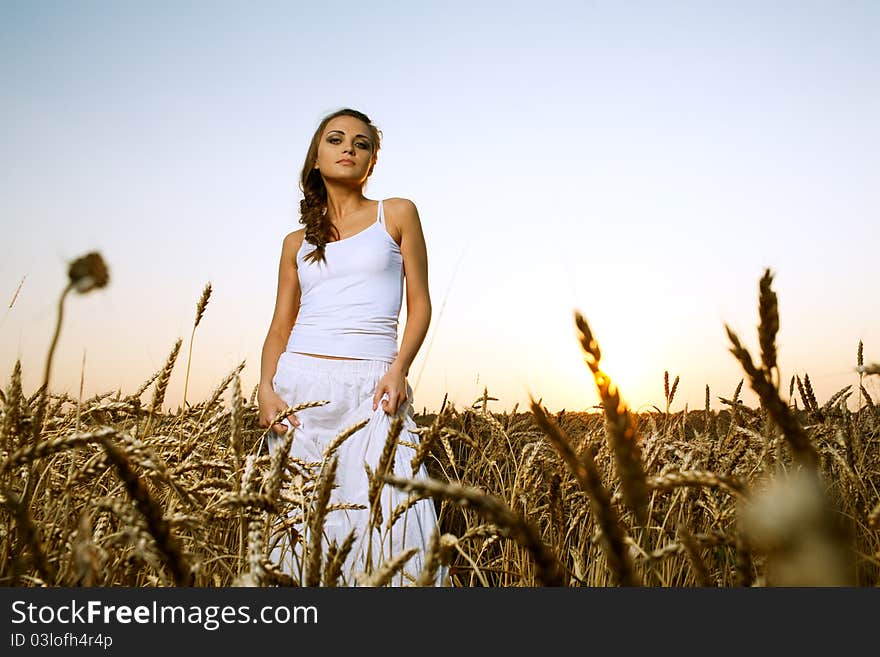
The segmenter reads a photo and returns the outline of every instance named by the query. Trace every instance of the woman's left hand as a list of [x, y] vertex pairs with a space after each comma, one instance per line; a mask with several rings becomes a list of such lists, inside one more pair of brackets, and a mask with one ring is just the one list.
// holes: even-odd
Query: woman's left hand
[[[399, 369], [393, 366], [379, 380], [373, 399], [373, 411], [377, 409], [380, 403], [387, 414], [391, 415], [395, 415], [400, 406], [407, 400], [407, 387], [405, 374]], [[388, 398], [383, 400], [383, 397], [387, 392]]]

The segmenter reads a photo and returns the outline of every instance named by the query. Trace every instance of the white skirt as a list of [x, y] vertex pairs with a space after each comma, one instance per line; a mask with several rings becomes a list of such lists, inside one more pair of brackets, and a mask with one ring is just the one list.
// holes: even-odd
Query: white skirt
[[[392, 416], [387, 414], [381, 403], [373, 410], [373, 398], [380, 379], [391, 365], [382, 361], [319, 358], [286, 351], [280, 355], [272, 388], [290, 407], [312, 401], [330, 401], [324, 405], [296, 411], [300, 425], [295, 427], [290, 455], [307, 463], [320, 464], [324, 459], [324, 450], [343, 431], [362, 420], [369, 419], [368, 423], [348, 438], [337, 450], [336, 488], [331, 491], [330, 504], [360, 504], [364, 509], [336, 509], [328, 512], [324, 524], [323, 550], [324, 556], [333, 540], [340, 547], [351, 531], [355, 529], [355, 541], [345, 561], [339, 585], [358, 586], [363, 573], [376, 570], [384, 562], [413, 547], [419, 548], [390, 583], [395, 586], [410, 585], [419, 577], [438, 520], [433, 501], [425, 498], [410, 506], [389, 528], [387, 524], [393, 510], [411, 496], [392, 485], [384, 485], [381, 493], [382, 523], [377, 525], [369, 537], [366, 531], [370, 512], [368, 495], [369, 485], [364, 464], [374, 473], [389, 432]], [[294, 526], [303, 538], [292, 546], [287, 538], [290, 532], [279, 532], [269, 558], [285, 572], [302, 582], [302, 542], [310, 540], [302, 524], [295, 521]], [[416, 451], [411, 447], [398, 443], [390, 472], [396, 476], [417, 479], [428, 477], [424, 464], [413, 477], [411, 463]], [[407, 398], [396, 411], [405, 423], [397, 441], [419, 444], [420, 436], [410, 431], [418, 427], [413, 418], [412, 389], [407, 381]], [[270, 432], [269, 448], [271, 453], [282, 442], [283, 436]], [[440, 567], [435, 583], [442, 586], [448, 569]], [[289, 515], [300, 516], [302, 510], [297, 508]]]

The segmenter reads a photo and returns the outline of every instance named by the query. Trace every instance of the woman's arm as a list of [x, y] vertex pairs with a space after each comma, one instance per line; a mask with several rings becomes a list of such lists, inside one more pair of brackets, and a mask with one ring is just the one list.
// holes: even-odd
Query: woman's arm
[[427, 249], [418, 212], [414, 203], [408, 199], [396, 198], [387, 200], [385, 204], [400, 231], [400, 246], [406, 283], [406, 295], [407, 317], [401, 344], [397, 356], [386, 375], [388, 382], [381, 382], [375, 393], [373, 407], [377, 408], [384, 391], [389, 393], [388, 403], [385, 407], [390, 414], [395, 414], [406, 393], [405, 378], [426, 336], [430, 324], [432, 309], [429, 291]]
[[272, 380], [275, 374], [279, 357], [285, 348], [298, 313], [301, 293], [295, 259], [304, 235], [304, 228], [289, 234], [284, 238], [279, 268], [277, 292], [274, 312], [262, 350], [261, 365], [260, 388], [271, 389]]
[[407, 199], [388, 199], [392, 202], [392, 211], [401, 234], [400, 250], [402, 255], [406, 284], [406, 296], [407, 318], [399, 352], [392, 366], [396, 367], [406, 375], [426, 336], [430, 324], [432, 309], [428, 281], [428, 262], [426, 245], [417, 208], [413, 202]]

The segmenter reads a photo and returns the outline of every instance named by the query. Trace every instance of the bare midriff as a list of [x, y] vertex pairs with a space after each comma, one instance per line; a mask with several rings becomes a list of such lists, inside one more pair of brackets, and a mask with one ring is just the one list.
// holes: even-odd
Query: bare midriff
[[343, 357], [324, 355], [314, 354], [302, 352], [291, 352], [296, 353], [313, 357], [329, 359], [354, 360], [363, 360], [363, 359]]

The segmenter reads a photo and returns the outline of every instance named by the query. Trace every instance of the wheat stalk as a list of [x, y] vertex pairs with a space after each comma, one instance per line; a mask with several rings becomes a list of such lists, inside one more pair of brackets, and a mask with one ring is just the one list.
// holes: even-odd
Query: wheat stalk
[[210, 297], [212, 290], [212, 285], [208, 281], [197, 304], [196, 315], [191, 335], [189, 347], [182, 405], [181, 410], [182, 414], [186, 406], [186, 402], [192, 355], [192, 349], [195, 331], [201, 320]]
[[175, 580], [178, 585], [191, 586], [193, 582], [193, 575], [176, 539], [171, 533], [167, 522], [164, 518], [162, 510], [149, 493], [131, 466], [124, 452], [120, 450], [107, 439], [102, 443], [107, 456], [116, 467], [119, 476], [137, 507], [146, 520], [149, 531], [153, 538]]
[[360, 582], [363, 587], [380, 587], [384, 586], [390, 582], [394, 576], [413, 555], [418, 552], [418, 548], [409, 548], [403, 552], [385, 560], [375, 572], [369, 575], [361, 577]]
[[632, 415], [609, 376], [599, 369], [601, 352], [585, 318], [576, 310], [575, 315], [575, 323], [579, 333], [579, 341], [586, 361], [591, 371], [606, 413], [606, 435], [613, 452], [618, 476], [621, 482], [625, 502], [641, 524], [647, 523], [647, 489], [636, 427]]
[[332, 554], [328, 554], [328, 558], [323, 575], [323, 586], [328, 587], [336, 587], [345, 561], [353, 546], [356, 536], [355, 530], [352, 530], [346, 537], [341, 545], [337, 549], [335, 539], [331, 545], [334, 549]]
[[755, 367], [748, 352], [742, 345], [737, 336], [729, 327], [725, 325], [728, 336], [732, 344], [730, 351], [739, 361], [749, 378], [753, 389], [759, 396], [770, 415], [779, 426], [797, 458], [803, 463], [811, 467], [816, 467], [818, 463], [818, 456], [812, 444], [788, 406], [781, 399], [765, 371]]
[[323, 526], [326, 515], [332, 489], [335, 483], [336, 473], [338, 465], [338, 457], [334, 456], [321, 473], [318, 483], [318, 491], [309, 520], [309, 543], [306, 576], [306, 586], [318, 586], [320, 582], [322, 558], [322, 552], [321, 548], [322, 542]]
[[611, 503], [611, 497], [603, 485], [596, 468], [592, 445], [585, 450], [583, 459], [578, 458], [574, 452], [566, 435], [546, 414], [534, 400], [530, 400], [533, 414], [553, 446], [557, 450], [585, 493], [589, 496], [591, 509], [601, 529], [604, 539], [603, 546], [609, 567], [620, 584], [626, 586], [638, 585], [638, 580], [632, 568], [626, 547], [625, 533], [617, 514]]
[[540, 540], [534, 527], [497, 498], [470, 487], [444, 483], [429, 479], [423, 480], [405, 479], [386, 474], [384, 481], [407, 492], [424, 493], [429, 494], [433, 497], [449, 499], [460, 505], [471, 507], [487, 516], [498, 526], [501, 533], [515, 540], [530, 552], [538, 568], [536, 579], [548, 586], [559, 586], [563, 584], [561, 569], [555, 555]]

